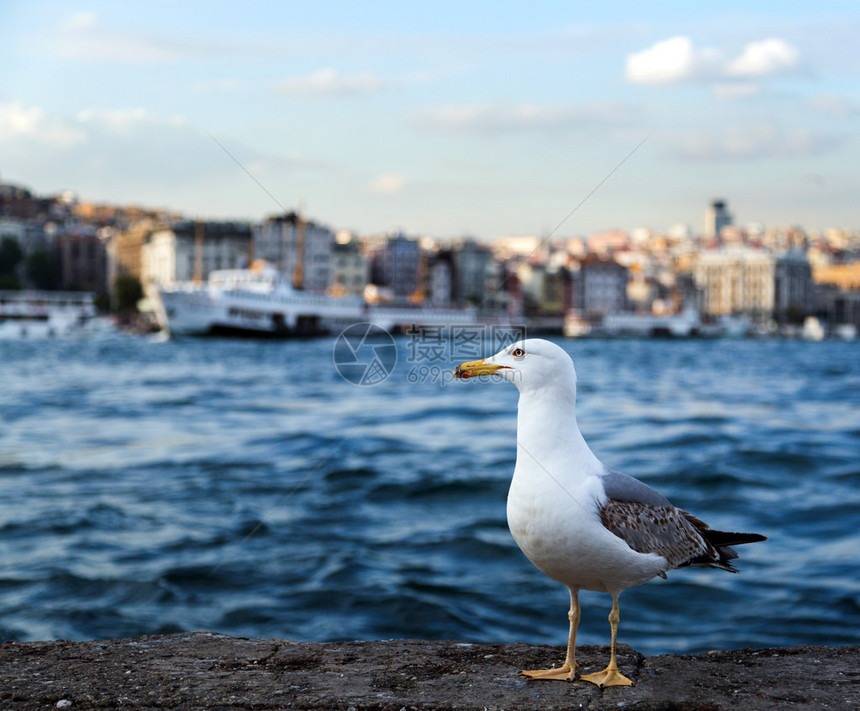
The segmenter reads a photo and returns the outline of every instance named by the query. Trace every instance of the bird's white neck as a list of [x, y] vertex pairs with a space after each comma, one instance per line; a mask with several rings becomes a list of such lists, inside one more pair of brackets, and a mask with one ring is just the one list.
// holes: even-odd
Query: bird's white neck
[[578, 472], [580, 476], [598, 473], [604, 468], [583, 438], [576, 419], [575, 388], [568, 388], [529, 390], [520, 393], [518, 409], [517, 440], [518, 444], [517, 459], [517, 469], [522, 465], [531, 470], [536, 466], [548, 469], [555, 475], [565, 471]]

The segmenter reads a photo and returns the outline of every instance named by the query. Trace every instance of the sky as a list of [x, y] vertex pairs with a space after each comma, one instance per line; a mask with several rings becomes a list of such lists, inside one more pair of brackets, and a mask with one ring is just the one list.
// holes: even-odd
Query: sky
[[332, 228], [367, 234], [401, 230], [409, 234], [487, 239], [514, 234], [569, 237], [615, 228], [667, 230], [680, 223], [701, 231], [705, 208], [715, 198], [725, 199], [738, 224], [860, 229], [860, 3], [852, 2], [528, 2], [418, 2], [317, 0], [313, 2], [55, 2], [4, 0], [0, 3], [0, 181], [26, 185], [41, 195], [72, 188], [82, 200], [169, 208], [197, 217], [257, 220], [292, 208]]

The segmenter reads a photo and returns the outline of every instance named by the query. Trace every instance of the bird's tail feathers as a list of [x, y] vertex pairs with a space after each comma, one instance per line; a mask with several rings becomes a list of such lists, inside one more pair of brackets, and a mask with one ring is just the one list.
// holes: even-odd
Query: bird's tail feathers
[[710, 529], [706, 529], [700, 532], [710, 543], [716, 547], [739, 545], [764, 541], [768, 538], [760, 534], [736, 532], [727, 532]]
[[689, 562], [691, 566], [713, 567], [737, 574], [738, 570], [730, 561], [738, 558], [738, 554], [731, 546], [764, 541], [768, 538], [760, 534], [753, 533], [733, 532], [721, 531], [709, 528], [707, 524], [687, 512], [684, 512], [685, 518], [697, 528], [700, 534], [716, 553], [717, 557], [702, 556]]

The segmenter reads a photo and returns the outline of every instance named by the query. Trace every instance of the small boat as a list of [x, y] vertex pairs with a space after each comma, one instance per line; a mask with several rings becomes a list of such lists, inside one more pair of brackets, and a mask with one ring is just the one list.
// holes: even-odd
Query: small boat
[[111, 328], [104, 318], [98, 316], [93, 294], [88, 292], [46, 291], [28, 290], [1, 290], [0, 295], [0, 339], [23, 339], [61, 337], [77, 335], [84, 335]]
[[578, 338], [587, 336], [591, 333], [592, 327], [590, 323], [579, 314], [571, 312], [565, 316], [563, 327], [563, 336], [570, 338]]
[[856, 325], [852, 323], [844, 323], [836, 326], [835, 330], [835, 334], [838, 339], [845, 341], [852, 341], [857, 339], [858, 334], [858, 330]]
[[801, 333], [801, 338], [810, 341], [820, 341], [824, 339], [826, 335], [825, 329], [818, 318], [813, 316], [807, 316], [804, 321]]
[[676, 314], [662, 315], [638, 314], [619, 313], [615, 314], [607, 314], [604, 318], [600, 330], [603, 335], [612, 336], [643, 337], [689, 337], [699, 335], [702, 323], [697, 311], [690, 309]]

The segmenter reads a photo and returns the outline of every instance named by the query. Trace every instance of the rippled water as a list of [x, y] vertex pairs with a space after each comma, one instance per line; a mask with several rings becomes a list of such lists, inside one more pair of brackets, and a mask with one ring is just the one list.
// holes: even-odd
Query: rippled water
[[[401, 358], [392, 376], [375, 387], [355, 387], [339, 377], [332, 364], [333, 339], [278, 343], [123, 338], [109, 341], [0, 342], [0, 639], [85, 639], [205, 629], [240, 635], [322, 640], [405, 637], [565, 643], [567, 591], [532, 568], [510, 538], [505, 521], [505, 497], [514, 462], [516, 390], [507, 383], [411, 381], [407, 342], [400, 340]], [[741, 548], [740, 576], [712, 570], [684, 570], [623, 593], [620, 639], [647, 653], [803, 643], [860, 643], [860, 533], [860, 350], [852, 343], [609, 341], [560, 341], [576, 360], [580, 384], [580, 420], [586, 437], [606, 464], [638, 476], [715, 527], [762, 532], [770, 541]], [[607, 643], [609, 596], [583, 592], [582, 643]]]

